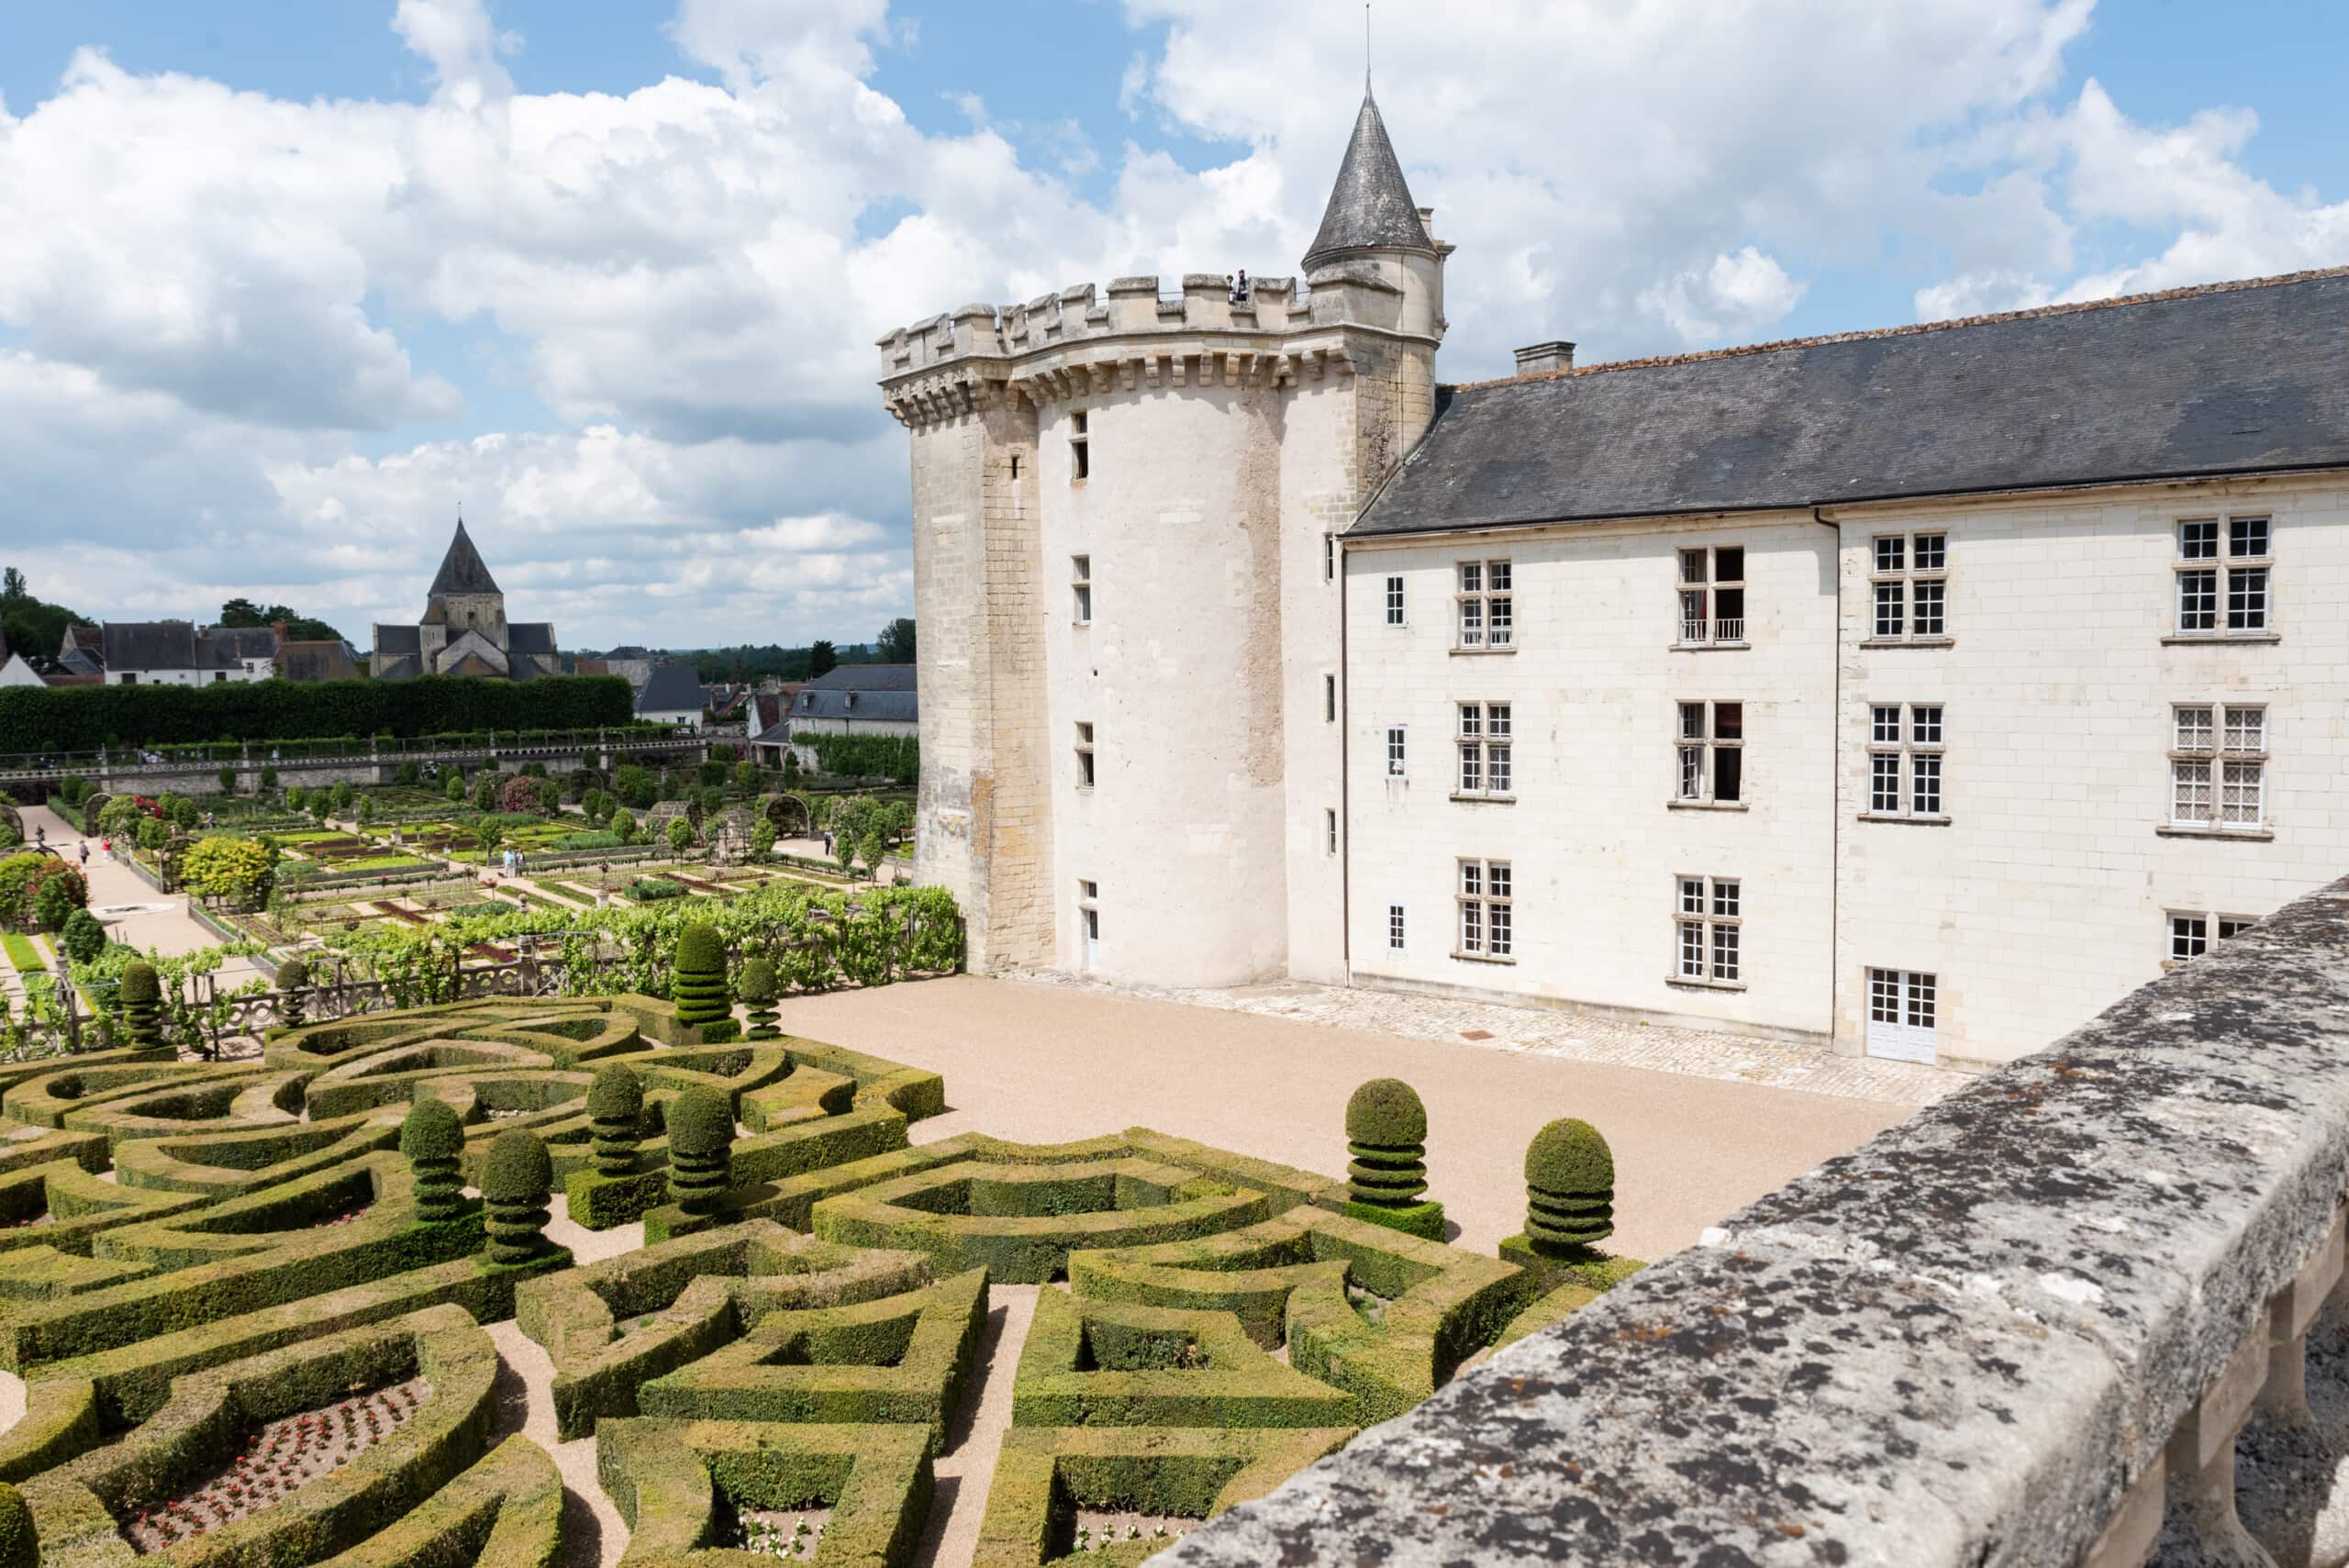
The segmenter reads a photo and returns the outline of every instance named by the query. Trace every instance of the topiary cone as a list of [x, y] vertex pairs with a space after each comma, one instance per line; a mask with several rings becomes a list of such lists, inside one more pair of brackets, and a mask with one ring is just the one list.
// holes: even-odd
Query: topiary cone
[[31, 1514], [19, 1491], [13, 1485], [0, 1483], [0, 1568], [39, 1568], [39, 1548]]
[[672, 994], [679, 1022], [696, 1026], [731, 1018], [731, 998], [728, 989], [724, 944], [714, 926], [696, 920], [683, 926], [673, 962]]
[[552, 1181], [551, 1162], [544, 1143], [533, 1132], [517, 1128], [500, 1133], [491, 1145], [482, 1178], [491, 1262], [512, 1265], [529, 1262], [550, 1251], [543, 1231], [549, 1218], [548, 1201]]
[[736, 1133], [730, 1096], [714, 1088], [697, 1086], [686, 1090], [667, 1106], [666, 1124], [670, 1148], [669, 1182], [672, 1199], [690, 1215], [705, 1218], [716, 1212], [730, 1182], [730, 1146]]
[[1400, 1079], [1384, 1078], [1366, 1082], [1356, 1090], [1347, 1105], [1346, 1127], [1351, 1156], [1349, 1195], [1353, 1202], [1393, 1208], [1413, 1204], [1427, 1189], [1424, 1142], [1427, 1128], [1424, 1106], [1414, 1090]]
[[774, 1004], [779, 993], [779, 985], [774, 964], [763, 955], [751, 957], [742, 965], [736, 988], [739, 997], [746, 1006], [749, 1039], [770, 1040], [780, 1038]]
[[587, 1095], [595, 1170], [600, 1175], [617, 1177], [633, 1173], [637, 1166], [643, 1091], [641, 1080], [632, 1068], [624, 1063], [610, 1063], [597, 1072]]
[[117, 992], [133, 1048], [142, 1050], [159, 1050], [164, 1047], [160, 982], [152, 966], [143, 962], [133, 962], [123, 970]]
[[439, 1223], [457, 1218], [465, 1211], [460, 1162], [464, 1140], [463, 1127], [453, 1108], [445, 1100], [430, 1096], [417, 1100], [403, 1123], [399, 1148], [413, 1170], [417, 1221], [420, 1223]]
[[1590, 1123], [1571, 1118], [1553, 1120], [1542, 1129], [1529, 1145], [1524, 1165], [1528, 1192], [1527, 1239], [1536, 1252], [1556, 1257], [1591, 1247], [1612, 1233], [1613, 1162], [1607, 1140]]

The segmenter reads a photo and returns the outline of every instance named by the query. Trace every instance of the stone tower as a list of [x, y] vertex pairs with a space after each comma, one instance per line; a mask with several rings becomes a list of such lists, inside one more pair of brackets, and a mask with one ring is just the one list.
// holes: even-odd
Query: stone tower
[[452, 642], [467, 631], [477, 631], [501, 649], [507, 641], [504, 596], [461, 521], [429, 591], [428, 606], [421, 624], [447, 628], [447, 639]]
[[1410, 195], [1375, 103], [1366, 95], [1299, 288], [1293, 278], [1260, 278], [1241, 295], [1221, 272], [1117, 279], [1005, 306], [968, 305], [881, 339], [884, 402], [909, 430], [922, 726], [917, 874], [954, 891], [969, 917], [971, 967], [1093, 969], [1119, 978], [1184, 985], [1343, 976], [1341, 859], [1330, 851], [1341, 779], [1340, 592], [1332, 536], [1349, 522], [1431, 418], [1445, 254]]

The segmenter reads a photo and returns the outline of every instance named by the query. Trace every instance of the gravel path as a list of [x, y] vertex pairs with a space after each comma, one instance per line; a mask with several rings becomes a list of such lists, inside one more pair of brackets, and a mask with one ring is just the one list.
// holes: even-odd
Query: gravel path
[[989, 1317], [962, 1404], [946, 1434], [946, 1448], [934, 1463], [937, 1489], [927, 1528], [914, 1561], [916, 1568], [965, 1568], [973, 1560], [1002, 1440], [1011, 1425], [1014, 1376], [1034, 1314], [1040, 1285], [992, 1284]]

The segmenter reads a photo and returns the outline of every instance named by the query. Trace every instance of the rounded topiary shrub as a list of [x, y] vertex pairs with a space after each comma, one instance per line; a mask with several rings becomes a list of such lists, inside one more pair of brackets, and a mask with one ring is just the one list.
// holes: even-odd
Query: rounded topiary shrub
[[284, 1023], [289, 1027], [300, 1027], [305, 1021], [305, 1005], [302, 994], [312, 983], [307, 962], [296, 954], [281, 962], [274, 977], [274, 986], [280, 997], [279, 1009]]
[[413, 1169], [417, 1218], [419, 1223], [437, 1223], [459, 1218], [464, 1208], [460, 1162], [464, 1141], [464, 1129], [453, 1107], [435, 1095], [417, 1099], [403, 1121], [399, 1148]]
[[1384, 1078], [1366, 1082], [1354, 1092], [1347, 1106], [1346, 1124], [1350, 1156], [1350, 1196], [1354, 1202], [1392, 1207], [1413, 1204], [1427, 1189], [1424, 1140], [1428, 1128], [1424, 1107], [1415, 1090], [1399, 1079]]
[[742, 964], [736, 988], [740, 999], [745, 1004], [748, 1021], [748, 1038], [754, 1040], [771, 1040], [780, 1038], [774, 1006], [780, 988], [774, 963], [763, 955], [751, 957]]
[[38, 1568], [40, 1553], [31, 1513], [17, 1487], [0, 1482], [0, 1568]]
[[686, 923], [680, 932], [673, 962], [672, 995], [680, 1023], [699, 1026], [731, 1020], [731, 1000], [727, 983], [725, 948], [716, 928], [704, 920]]
[[529, 1262], [550, 1250], [543, 1233], [549, 1216], [548, 1202], [552, 1182], [551, 1162], [543, 1141], [531, 1131], [517, 1128], [501, 1132], [490, 1146], [482, 1178], [491, 1262], [509, 1265]]
[[1523, 1167], [1528, 1188], [1527, 1239], [1536, 1251], [1554, 1256], [1587, 1249], [1612, 1233], [1613, 1161], [1608, 1142], [1596, 1128], [1579, 1118], [1554, 1119], [1541, 1129], [1529, 1145]]
[[77, 964], [86, 964], [95, 960], [104, 950], [106, 940], [106, 930], [98, 918], [85, 908], [73, 911], [67, 918], [61, 930], [60, 942], [69, 957]]
[[625, 1063], [609, 1063], [596, 1072], [586, 1098], [596, 1172], [601, 1175], [618, 1177], [633, 1173], [636, 1168], [643, 1100], [643, 1083], [634, 1070]]
[[672, 1200], [692, 1216], [706, 1217], [715, 1212], [730, 1183], [730, 1147], [735, 1135], [734, 1113], [729, 1095], [714, 1088], [697, 1085], [684, 1092], [667, 1106], [665, 1122], [670, 1149], [670, 1186]]
[[118, 994], [128, 1031], [135, 1050], [160, 1050], [165, 1046], [162, 1025], [161, 994], [159, 979], [150, 963], [134, 961], [125, 968], [120, 978]]

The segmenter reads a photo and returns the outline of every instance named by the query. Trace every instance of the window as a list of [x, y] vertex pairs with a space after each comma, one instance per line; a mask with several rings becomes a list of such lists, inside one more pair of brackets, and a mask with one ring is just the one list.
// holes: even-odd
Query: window
[[1871, 704], [1868, 751], [1870, 775], [1866, 817], [1947, 820], [1943, 794], [1944, 728], [1942, 705]]
[[1675, 800], [1690, 804], [1729, 804], [1742, 801], [1742, 706], [1740, 702], [1697, 702], [1679, 703], [1676, 738], [1677, 782]]
[[1083, 960], [1085, 967], [1089, 970], [1098, 966], [1099, 921], [1097, 906], [1098, 895], [1097, 883], [1088, 880], [1080, 880], [1078, 885], [1078, 909], [1080, 931], [1083, 943]]
[[1334, 722], [1337, 716], [1337, 684], [1335, 674], [1324, 674], [1324, 695], [1325, 722]]
[[1456, 604], [1457, 647], [1464, 650], [1503, 651], [1513, 647], [1513, 604], [1511, 562], [1506, 560], [1459, 562]]
[[1080, 411], [1072, 414], [1070, 442], [1072, 460], [1072, 482], [1081, 482], [1089, 478], [1089, 421], [1087, 413]]
[[1401, 726], [1389, 726], [1386, 729], [1386, 773], [1388, 777], [1404, 777], [1407, 772], [1406, 728]]
[[2261, 830], [2264, 827], [2264, 772], [2267, 755], [2265, 706], [2191, 705], [2174, 707], [2171, 757], [2172, 821], [2175, 826], [2220, 830]]
[[1742, 643], [1745, 639], [1745, 592], [1742, 569], [1744, 547], [1718, 546], [1686, 549], [1679, 551], [1678, 609], [1681, 644], [1693, 646]]
[[1506, 800], [1513, 795], [1511, 704], [1459, 703], [1457, 795]]
[[1324, 535], [1323, 565], [1325, 581], [1333, 581], [1335, 576], [1335, 546], [1333, 535]]
[[1465, 859], [1458, 862], [1459, 956], [1507, 961], [1513, 958], [1512, 876], [1509, 862]]
[[1387, 947], [1389, 951], [1399, 953], [1406, 951], [1406, 907], [1399, 904], [1390, 904], [1387, 907]]
[[1938, 980], [1934, 973], [1871, 968], [1867, 971], [1869, 1016], [1865, 1045], [1869, 1056], [1932, 1063], [1937, 1053]]
[[1688, 984], [1734, 985], [1742, 983], [1741, 924], [1742, 917], [1742, 883], [1734, 879], [1684, 876], [1676, 878], [1675, 943], [1676, 960], [1674, 979]]
[[2255, 923], [2253, 917], [2197, 912], [2182, 913], [2172, 912], [2166, 916], [2167, 934], [2165, 966], [2183, 962], [2208, 951], [2213, 932], [2220, 942], [2234, 938]]
[[1075, 624], [1085, 626], [1092, 623], [1092, 587], [1089, 555], [1072, 556], [1073, 578], [1074, 617]]
[[1873, 539], [1871, 640], [1935, 640], [1946, 638], [1947, 541], [1945, 532], [1882, 535]]
[[1325, 810], [1326, 828], [1326, 853], [1334, 856], [1338, 851], [1338, 812], [1333, 808], [1329, 808]]
[[1404, 578], [1397, 573], [1386, 576], [1384, 591], [1385, 624], [1390, 627], [1402, 627], [1406, 624], [1405, 616]]
[[2265, 516], [2220, 519], [2188, 519], [2177, 524], [2178, 554], [2175, 565], [2177, 598], [2177, 633], [2188, 636], [2263, 635], [2268, 630], [2270, 589], [2273, 567], [2272, 520]]
[[1076, 724], [1077, 740], [1075, 749], [1078, 787], [1087, 789], [1093, 788], [1096, 779], [1094, 740], [1094, 727], [1093, 723], [1081, 721]]
[[119, 684], [130, 685], [138, 684], [139, 677], [137, 672], [123, 672], [119, 677]]

